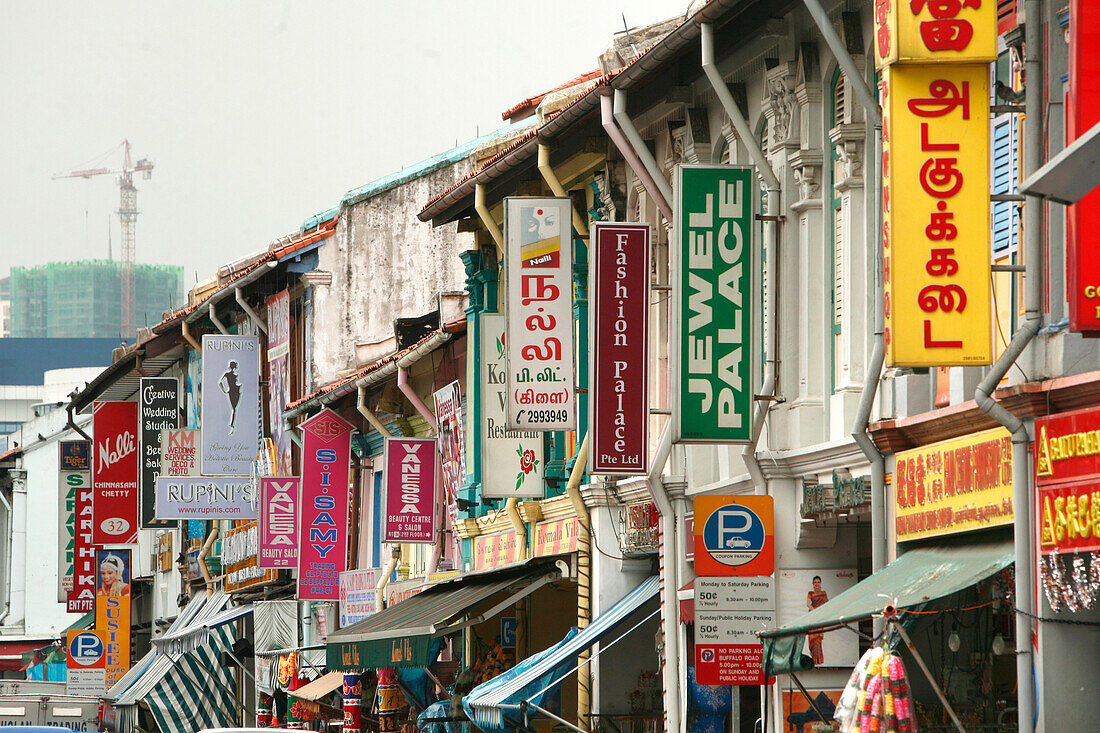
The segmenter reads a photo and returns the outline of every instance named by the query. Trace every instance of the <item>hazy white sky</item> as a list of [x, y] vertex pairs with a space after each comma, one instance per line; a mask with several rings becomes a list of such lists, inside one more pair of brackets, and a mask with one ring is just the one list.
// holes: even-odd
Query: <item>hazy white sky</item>
[[0, 33], [0, 213], [0, 277], [12, 266], [107, 256], [109, 226], [116, 259], [119, 255], [118, 188], [113, 176], [51, 181], [52, 174], [90, 166], [119, 167], [122, 152], [94, 161], [128, 137], [136, 159], [147, 156], [156, 163], [151, 181], [138, 180], [137, 260], [186, 266], [186, 287], [221, 264], [267, 246], [272, 239], [295, 230], [306, 217], [336, 204], [346, 191], [503, 125], [500, 113], [522, 99], [596, 67], [596, 58], [625, 20], [634, 27], [684, 13], [687, 0], [451, 0], [267, 1], [115, 2], [2, 0], [4, 22]]

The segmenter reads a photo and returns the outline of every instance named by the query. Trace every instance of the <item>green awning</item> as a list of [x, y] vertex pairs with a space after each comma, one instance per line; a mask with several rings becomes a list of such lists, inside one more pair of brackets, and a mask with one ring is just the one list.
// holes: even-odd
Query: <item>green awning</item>
[[[326, 644], [326, 664], [329, 671], [351, 671], [384, 667], [415, 667], [430, 664], [430, 639], [447, 634], [494, 615], [548, 582], [560, 578], [560, 572], [543, 563], [478, 575], [469, 575], [456, 580], [432, 586], [421, 592], [348, 627], [329, 634]], [[481, 602], [510, 589], [511, 594], [476, 619], [460, 623], [450, 621], [468, 612]]]
[[986, 579], [1014, 562], [1014, 550], [1012, 540], [994, 541], [971, 541], [911, 549], [885, 567], [829, 601], [792, 622], [777, 629], [761, 632], [761, 637], [768, 638], [802, 635], [815, 630], [828, 630], [870, 618], [892, 602], [900, 609], [914, 607], [955, 593]]
[[93, 611], [87, 613], [64, 630], [59, 635], [62, 640], [66, 640], [67, 632], [71, 630], [76, 631], [80, 631], [93, 628], [95, 624], [96, 616], [95, 612]]

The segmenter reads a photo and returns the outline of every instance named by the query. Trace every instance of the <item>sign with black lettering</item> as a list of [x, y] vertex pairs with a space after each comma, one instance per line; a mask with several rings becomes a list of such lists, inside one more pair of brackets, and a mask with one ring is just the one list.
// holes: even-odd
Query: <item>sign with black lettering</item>
[[142, 528], [163, 528], [176, 523], [155, 519], [155, 501], [156, 481], [161, 469], [161, 431], [179, 428], [179, 381], [174, 378], [158, 378], [141, 378], [139, 391], [140, 487], [140, 520]]

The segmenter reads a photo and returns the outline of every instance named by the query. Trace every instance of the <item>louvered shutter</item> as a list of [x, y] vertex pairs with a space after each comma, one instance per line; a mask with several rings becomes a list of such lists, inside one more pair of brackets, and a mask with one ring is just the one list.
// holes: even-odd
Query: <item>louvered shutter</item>
[[[1018, 125], [1014, 115], [1005, 115], [994, 121], [992, 139], [992, 184], [993, 194], [1016, 194], [1018, 173]], [[1018, 208], [1014, 202], [993, 202], [992, 207], [992, 243], [993, 253], [997, 256], [1016, 249], [1018, 234]]]

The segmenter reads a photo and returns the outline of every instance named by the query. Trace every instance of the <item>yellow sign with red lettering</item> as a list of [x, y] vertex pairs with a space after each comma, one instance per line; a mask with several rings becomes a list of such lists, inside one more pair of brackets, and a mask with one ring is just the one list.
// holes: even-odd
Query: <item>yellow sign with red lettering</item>
[[915, 66], [893, 65], [883, 75], [883, 227], [887, 366], [915, 366], [984, 365], [992, 362], [992, 318], [989, 205], [990, 198], [989, 133], [990, 119], [988, 69], [983, 65], [936, 65]]
[[900, 62], [933, 63], [937, 62], [960, 63], [988, 62], [996, 59], [997, 0], [874, 0], [874, 42], [877, 68]]
[[1012, 446], [1010, 434], [1002, 427], [964, 436], [896, 454], [893, 484], [896, 541], [900, 542], [1012, 524], [1013, 518]]

